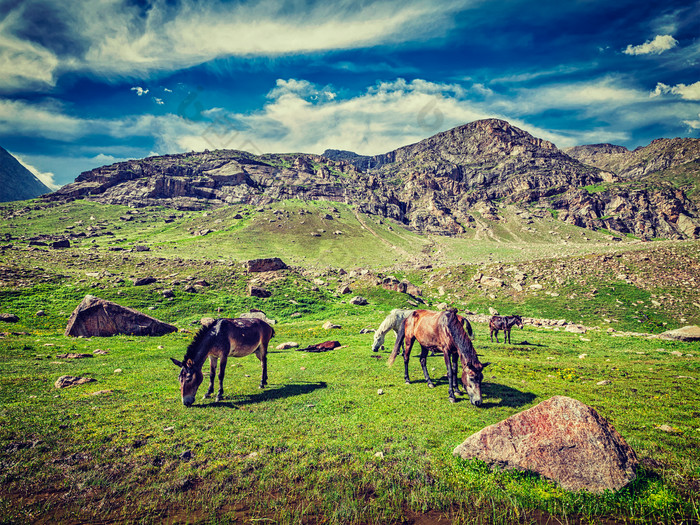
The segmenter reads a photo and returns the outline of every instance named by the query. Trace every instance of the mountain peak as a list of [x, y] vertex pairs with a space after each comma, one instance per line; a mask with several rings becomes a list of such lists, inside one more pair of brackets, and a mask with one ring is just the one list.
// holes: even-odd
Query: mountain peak
[[51, 192], [51, 190], [4, 148], [0, 147], [0, 202], [4, 202], [31, 199]]

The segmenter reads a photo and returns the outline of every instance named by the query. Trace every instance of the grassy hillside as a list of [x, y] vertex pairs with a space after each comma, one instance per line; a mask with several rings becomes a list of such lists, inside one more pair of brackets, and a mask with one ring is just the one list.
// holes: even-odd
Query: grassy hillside
[[[698, 343], [672, 342], [624, 332], [653, 333], [700, 321], [700, 242], [612, 242], [608, 234], [585, 231], [515, 208], [498, 207], [499, 221], [483, 218], [463, 237], [420, 236], [390, 221], [356, 214], [350, 205], [290, 201], [258, 209], [239, 207], [195, 213], [158, 209], [137, 210], [78, 201], [49, 208], [32, 201], [0, 207], [0, 312], [15, 313], [20, 321], [0, 325], [0, 505], [3, 523], [226, 523], [264, 521], [283, 523], [659, 523], [690, 523], [700, 519], [700, 411]], [[472, 433], [555, 395], [569, 395], [598, 409], [635, 449], [642, 463], [637, 480], [618, 494], [571, 494], [533, 475], [487, 471], [482, 464], [454, 459], [452, 449]], [[444, 302], [472, 312], [487, 314], [488, 309], [584, 324], [589, 328], [583, 335], [529, 324], [513, 333], [511, 346], [489, 341], [487, 324], [475, 323], [477, 351], [489, 365], [484, 382], [484, 407], [448, 403], [444, 364], [439, 357], [428, 358], [436, 389], [425, 387], [415, 355], [409, 368], [414, 383], [405, 386], [401, 363], [386, 367], [387, 353], [371, 354], [372, 333], [360, 334], [362, 328], [375, 328], [392, 308], [414, 306], [418, 298], [379, 287], [380, 279], [391, 275], [420, 286], [427, 307]], [[229, 360], [223, 402], [200, 401], [188, 410], [180, 403], [176, 369], [168, 358], [181, 358], [202, 317], [237, 316], [256, 307], [277, 321], [272, 347], [289, 340], [304, 345], [338, 339], [343, 347], [323, 354], [275, 350], [269, 356], [269, 388], [258, 391], [260, 365], [254, 356]], [[110, 299], [176, 325], [181, 331], [162, 337], [67, 338], [62, 335], [70, 313], [87, 293]], [[250, 275], [244, 260], [279, 255], [291, 269]], [[95, 382], [59, 391], [52, 385], [60, 375], [90, 376]], [[49, 242], [72, 234], [70, 249], [52, 249]], [[252, 283], [272, 292], [265, 300], [247, 294]], [[134, 279], [153, 275], [156, 283], [135, 287]], [[367, 307], [348, 303], [353, 294], [368, 298]], [[86, 359], [61, 358], [67, 352], [94, 354]], [[327, 319], [342, 327], [328, 332], [321, 327]], [[343, 284], [353, 289], [351, 295], [338, 293]]]

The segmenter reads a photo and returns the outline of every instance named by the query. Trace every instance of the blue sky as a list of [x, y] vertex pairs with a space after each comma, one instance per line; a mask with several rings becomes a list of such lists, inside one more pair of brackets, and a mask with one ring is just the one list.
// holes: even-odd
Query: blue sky
[[73, 181], [82, 171], [121, 160], [159, 154], [226, 148], [260, 152], [322, 152], [327, 148], [347, 149], [363, 154], [380, 154], [476, 119], [499, 117], [561, 147], [608, 142], [634, 149], [661, 137], [700, 137], [700, 2], [682, 1], [647, 2], [620, 0], [515, 0], [293, 1], [163, 0], [0, 0], [0, 143], [53, 188]]

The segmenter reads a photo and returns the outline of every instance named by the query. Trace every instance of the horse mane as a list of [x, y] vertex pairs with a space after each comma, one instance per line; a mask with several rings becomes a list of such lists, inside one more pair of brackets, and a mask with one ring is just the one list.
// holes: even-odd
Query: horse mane
[[195, 363], [198, 355], [197, 351], [204, 340], [210, 336], [213, 329], [218, 329], [219, 323], [217, 319], [215, 322], [209, 325], [201, 327], [195, 335], [193, 339], [188, 346], [186, 352], [183, 362], [186, 362], [191, 359]]
[[451, 339], [458, 351], [459, 355], [469, 363], [479, 362], [477, 354], [462, 324], [454, 311], [445, 311], [438, 319], [438, 326], [444, 329]]

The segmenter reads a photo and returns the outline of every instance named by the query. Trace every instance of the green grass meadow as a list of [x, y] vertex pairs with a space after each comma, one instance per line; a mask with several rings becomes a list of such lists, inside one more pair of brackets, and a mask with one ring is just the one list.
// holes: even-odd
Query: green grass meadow
[[[680, 271], [695, 268], [698, 243], [611, 245], [601, 238], [584, 243], [527, 243], [498, 237], [467, 250], [468, 238], [426, 238], [374, 217], [357, 217], [349, 205], [289, 202], [261, 211], [250, 208], [188, 212], [139, 209], [132, 220], [119, 219], [130, 210], [77, 201], [45, 209], [35, 202], [4, 205], [0, 249], [0, 312], [15, 313], [20, 321], [0, 325], [0, 517], [0, 523], [272, 523], [287, 524], [696, 523], [700, 521], [700, 345], [624, 333], [635, 331], [649, 334], [700, 321], [690, 272], [679, 282], [646, 278], [648, 260], [635, 255], [640, 249], [677, 256]], [[531, 473], [492, 471], [483, 463], [454, 458], [452, 450], [473, 433], [556, 395], [568, 395], [593, 407], [619, 431], [641, 459], [637, 478], [623, 490], [598, 495], [568, 492]], [[587, 324], [585, 335], [530, 325], [512, 331], [512, 344], [490, 342], [487, 324], [475, 323], [475, 348], [487, 366], [483, 386], [484, 406], [449, 402], [443, 358], [428, 357], [428, 368], [437, 388], [426, 387], [415, 353], [410, 362], [411, 385], [404, 384], [402, 360], [387, 368], [393, 331], [380, 354], [371, 353], [372, 334], [359, 331], [377, 327], [392, 308], [410, 306], [411, 297], [376, 285], [387, 274], [421, 286], [426, 308], [443, 302], [483, 314], [493, 305], [501, 311]], [[174, 358], [181, 359], [202, 317], [235, 317], [255, 307], [277, 321], [268, 359], [268, 387], [260, 391], [260, 362], [253, 356], [228, 360], [224, 401], [202, 400], [209, 371], [192, 408], [182, 406]], [[180, 331], [163, 337], [68, 338], [62, 335], [71, 312], [87, 293], [112, 300], [176, 325]], [[543, 291], [483, 288], [473, 284], [475, 271], [510, 275], [510, 265], [532, 277], [564, 260], [568, 268], [615, 251], [606, 264], [625, 264], [627, 274], [585, 271], [560, 283], [542, 273]], [[88, 225], [100, 225], [114, 235], [80, 237], [65, 251], [28, 245], [33, 236], [66, 230], [76, 232]], [[294, 267], [267, 275], [248, 274], [242, 262], [257, 256], [280, 256]], [[343, 346], [323, 354], [274, 349], [283, 342], [295, 341], [301, 346], [337, 339]], [[91, 378], [96, 381], [59, 390], [53, 384], [62, 374]], [[248, 296], [247, 287], [254, 281], [273, 292], [267, 300]], [[134, 287], [134, 278], [152, 274], [156, 284]], [[368, 298], [366, 307], [348, 303], [353, 294]], [[83, 359], [59, 358], [68, 352], [94, 355]], [[339, 285], [350, 282], [352, 295], [337, 293]], [[190, 233], [206, 227], [216, 231], [203, 236]], [[147, 243], [149, 252], [127, 251]], [[342, 328], [322, 329], [328, 319]], [[173, 299], [163, 297], [164, 288], [174, 291]], [[185, 288], [206, 279], [191, 292]]]

